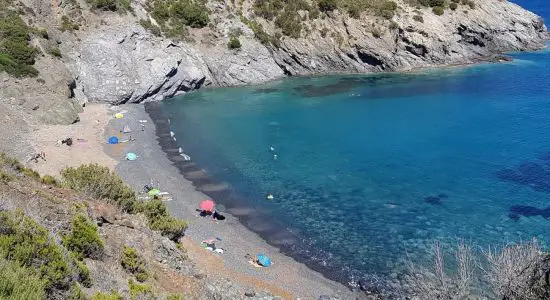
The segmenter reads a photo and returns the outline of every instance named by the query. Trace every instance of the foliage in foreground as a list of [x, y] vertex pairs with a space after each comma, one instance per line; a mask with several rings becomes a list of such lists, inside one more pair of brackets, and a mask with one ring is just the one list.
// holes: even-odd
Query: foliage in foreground
[[18, 77], [35, 76], [39, 73], [32, 65], [35, 63], [35, 57], [37, 50], [29, 44], [30, 38], [30, 29], [21, 18], [16, 11], [0, 6], [0, 72], [4, 71], [11, 75]]
[[47, 292], [55, 289], [68, 290], [70, 281], [70, 268], [63, 255], [60, 247], [49, 237], [49, 233], [42, 227], [21, 212], [6, 212], [4, 211], [0, 213], [0, 257], [16, 262], [22, 267], [35, 270], [35, 274], [43, 280]]
[[125, 246], [122, 253], [121, 262], [122, 267], [129, 272], [135, 276], [137, 281], [142, 282], [147, 281], [148, 275], [145, 265], [145, 261], [138, 253], [136, 249], [129, 247]]
[[0, 257], [0, 299], [15, 299], [19, 300], [30, 299], [45, 299], [46, 297], [45, 290], [46, 282], [39, 277], [36, 273], [29, 269], [22, 267], [16, 262], [10, 262]]
[[422, 299], [438, 299], [459, 300], [477, 296], [474, 287], [486, 286], [494, 298], [506, 300], [523, 300], [550, 299], [550, 254], [542, 252], [537, 240], [530, 241], [532, 242], [510, 245], [499, 250], [489, 248], [483, 251], [483, 261], [476, 261], [475, 257], [472, 252], [472, 247], [461, 241], [457, 244], [455, 255], [456, 270], [451, 273], [446, 265], [440, 243], [436, 242], [433, 247], [434, 257], [434, 264], [430, 269], [422, 266], [409, 265], [409, 274], [405, 282], [411, 289], [409, 293]]
[[85, 193], [91, 197], [98, 199], [102, 199], [108, 202], [116, 205], [124, 211], [130, 213], [143, 213], [147, 216], [150, 228], [161, 232], [161, 234], [175, 241], [182, 237], [187, 227], [185, 221], [174, 218], [169, 214], [165, 205], [161, 200], [156, 199], [144, 202], [137, 200], [134, 192], [124, 183], [120, 177], [106, 167], [95, 164], [88, 165], [83, 165], [77, 168], [70, 168], [64, 169], [61, 173], [64, 181], [64, 185], [75, 190]]
[[116, 205], [125, 212], [132, 213], [136, 211], [136, 200], [135, 193], [129, 187], [125, 185], [121, 178], [109, 170], [109, 168], [100, 166], [97, 164], [81, 165], [76, 168], [67, 168], [61, 171], [61, 175], [64, 181], [64, 185], [70, 188], [83, 193], [92, 198], [103, 200]]
[[67, 248], [68, 249], [76, 254], [78, 259], [89, 258], [99, 259], [103, 254], [104, 244], [98, 232], [97, 226], [91, 222], [88, 218], [82, 215], [77, 215], [72, 219], [71, 226], [71, 231], [68, 235], [64, 237], [64, 243]]

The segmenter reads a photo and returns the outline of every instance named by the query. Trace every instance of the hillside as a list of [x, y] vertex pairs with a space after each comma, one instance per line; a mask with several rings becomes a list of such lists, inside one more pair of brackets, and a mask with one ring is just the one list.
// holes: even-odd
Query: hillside
[[57, 0], [51, 1], [29, 0], [1, 0], [0, 41], [0, 81], [0, 111], [16, 133], [0, 138], [6, 144], [26, 148], [18, 134], [37, 124], [68, 124], [75, 121], [83, 103], [90, 102], [126, 103], [158, 100], [205, 86], [225, 86], [260, 83], [286, 76], [333, 73], [363, 73], [385, 71], [402, 71], [444, 65], [466, 64], [489, 58], [497, 52], [540, 49], [548, 36], [542, 19], [506, 0], [302, 0], [296, 1], [274, 0], [234, 0], [230, 1], [180, 0]]
[[244, 286], [230, 279], [206, 272], [191, 259], [183, 245], [177, 242], [185, 229], [185, 224], [166, 215], [166, 209], [160, 200], [138, 200], [117, 178], [105, 169], [93, 165], [64, 171], [62, 184], [51, 177], [40, 175], [1, 154], [0, 159], [0, 263], [3, 271], [0, 277], [0, 298], [10, 299], [172, 299], [280, 299], [252, 286]]

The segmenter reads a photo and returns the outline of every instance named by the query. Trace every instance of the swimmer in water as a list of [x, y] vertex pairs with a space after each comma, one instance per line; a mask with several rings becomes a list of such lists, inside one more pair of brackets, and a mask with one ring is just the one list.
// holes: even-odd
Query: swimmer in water
[[266, 197], [267, 200], [273, 200], [274, 198], [275, 197], [271, 194], [268, 194]]
[[278, 155], [276, 154], [274, 154], [273, 157], [274, 160], [277, 160], [278, 159]]
[[272, 146], [270, 146], [270, 151], [274, 152], [275, 150], [276, 149]]

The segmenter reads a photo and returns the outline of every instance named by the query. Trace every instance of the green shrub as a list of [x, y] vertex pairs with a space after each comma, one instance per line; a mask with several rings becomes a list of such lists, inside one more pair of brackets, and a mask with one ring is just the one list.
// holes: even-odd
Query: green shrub
[[432, 8], [433, 13], [439, 16], [443, 15], [444, 13], [444, 8], [440, 6], [436, 6]]
[[81, 256], [78, 254], [74, 252], [70, 252], [71, 257], [73, 261], [73, 265], [75, 266], [78, 276], [78, 281], [84, 286], [88, 288], [92, 286], [92, 283], [90, 274], [86, 264], [81, 260]]
[[228, 48], [231, 49], [240, 49], [242, 45], [241, 44], [240, 40], [236, 37], [230, 37], [230, 39], [228, 43]]
[[33, 32], [37, 35], [45, 39], [49, 39], [49, 35], [47, 29], [43, 28], [33, 28]]
[[298, 38], [301, 36], [302, 24], [300, 17], [297, 11], [290, 8], [286, 7], [284, 11], [280, 14], [279, 14], [275, 20], [275, 25], [282, 30], [282, 33], [287, 36], [294, 38]]
[[70, 280], [70, 270], [69, 266], [65, 260], [61, 249], [50, 237], [47, 231], [21, 212], [12, 212], [2, 211], [0, 216], [0, 257], [1, 257], [17, 262], [23, 267], [34, 269], [39, 276], [44, 280], [47, 292], [53, 289], [68, 289]]
[[337, 9], [338, 5], [336, 0], [319, 0], [318, 2], [318, 6], [321, 11], [323, 12], [332, 11], [336, 9]]
[[21, 267], [17, 262], [10, 262], [0, 257], [0, 299], [46, 299], [45, 290], [46, 283], [32, 270], [27, 268]]
[[108, 202], [116, 205], [124, 211], [131, 213], [135, 211], [136, 201], [135, 193], [113, 172], [110, 171], [107, 167], [103, 167], [96, 164], [91, 164], [87, 165], [83, 165], [77, 168], [69, 168], [62, 170], [61, 175], [63, 179], [63, 184], [67, 187], [83, 193], [93, 198], [106, 200]]
[[30, 168], [24, 167], [21, 170], [22, 174], [24, 174], [26, 176], [36, 180], [40, 180], [40, 176], [39, 173]]
[[104, 245], [102, 240], [98, 233], [97, 226], [88, 220], [88, 218], [82, 215], [76, 215], [72, 220], [71, 224], [72, 228], [70, 233], [64, 237], [64, 243], [67, 248], [75, 253], [79, 259], [86, 258], [100, 258], [103, 254]]
[[58, 186], [57, 180], [52, 176], [48, 175], [44, 175], [41, 180], [41, 182], [45, 184], [54, 186]]
[[63, 32], [68, 31], [79, 30], [79, 24], [76, 23], [71, 20], [68, 16], [64, 15], [63, 15], [61, 19], [61, 25], [59, 29], [59, 30]]
[[149, 226], [152, 230], [156, 230], [161, 232], [161, 234], [165, 236], [174, 241], [176, 241], [183, 236], [186, 229], [187, 225], [185, 221], [176, 219], [168, 214], [167, 209], [164, 203], [160, 200], [155, 199], [148, 201], [144, 204], [142, 208], [142, 212], [146, 215], [149, 221]]
[[86, 300], [85, 294], [82, 291], [80, 287], [81, 286], [76, 283], [74, 283], [71, 287], [70, 292], [70, 296], [69, 294], [68, 300]]
[[184, 300], [184, 296], [183, 295], [175, 294], [169, 294], [168, 296], [167, 294], [166, 300]]
[[13, 76], [19, 77], [30, 76], [36, 76], [39, 72], [32, 67], [37, 50], [29, 44], [31, 30], [15, 11], [8, 9], [0, 9], [0, 72], [4, 71]]
[[121, 295], [117, 292], [115, 291], [111, 291], [111, 293], [109, 294], [98, 292], [88, 299], [91, 300], [121, 300], [123, 299]]
[[0, 170], [0, 182], [5, 183], [9, 182], [15, 179], [15, 176], [12, 175], [2, 170]]
[[419, 0], [419, 1], [422, 5], [432, 7], [439, 6], [443, 6], [445, 4], [445, 0]]
[[154, 299], [154, 294], [151, 286], [150, 285], [142, 284], [135, 283], [133, 279], [130, 279], [128, 285], [129, 283], [130, 298], [131, 300], [144, 299]]
[[454, 11], [454, 9], [455, 11], [458, 7], [457, 3], [453, 2], [452, 1], [449, 5], [449, 8]]
[[423, 23], [424, 21], [423, 17], [419, 15], [414, 15], [413, 18], [414, 21], [418, 22]]
[[121, 13], [127, 12], [132, 10], [130, 0], [87, 0], [87, 1], [93, 8], [102, 10], [111, 11], [117, 11]]
[[162, 32], [160, 28], [152, 23], [150, 20], [146, 20], [142, 19], [140, 21], [140, 25], [153, 34], [157, 36], [161, 36], [162, 34]]
[[148, 277], [148, 273], [147, 273], [145, 265], [145, 261], [138, 253], [136, 249], [129, 247], [125, 246], [122, 253], [121, 262], [122, 267], [127, 271], [131, 273], [136, 276], [137, 281], [142, 282], [146, 281]]
[[48, 53], [52, 55], [53, 56], [60, 58], [62, 57], [62, 55], [60, 49], [57, 47], [52, 47], [48, 49]]

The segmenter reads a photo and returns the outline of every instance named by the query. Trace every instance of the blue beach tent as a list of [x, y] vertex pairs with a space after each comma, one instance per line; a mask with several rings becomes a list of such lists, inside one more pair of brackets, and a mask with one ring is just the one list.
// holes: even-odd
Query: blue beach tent
[[110, 138], [109, 136], [108, 143], [111, 144], [118, 144], [119, 142], [118, 138], [115, 136], [111, 136]]
[[263, 254], [259, 254], [257, 255], [258, 263], [261, 265], [265, 267], [269, 267], [271, 265], [271, 261], [269, 257]]

